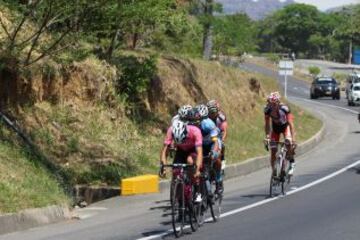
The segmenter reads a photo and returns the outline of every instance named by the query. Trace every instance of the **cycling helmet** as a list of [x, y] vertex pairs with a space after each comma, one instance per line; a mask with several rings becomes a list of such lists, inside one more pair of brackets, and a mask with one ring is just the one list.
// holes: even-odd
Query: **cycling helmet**
[[187, 132], [186, 125], [183, 121], [177, 120], [175, 120], [172, 124], [172, 132], [173, 138], [175, 143], [179, 144], [184, 142], [184, 141], [187, 136]]
[[184, 105], [178, 109], [178, 114], [182, 120], [187, 119], [190, 115], [193, 108], [191, 105]]
[[208, 107], [206, 105], [202, 104], [201, 104], [197, 106], [196, 105], [196, 110], [198, 113], [201, 119], [207, 118], [208, 116], [209, 110], [208, 112]]
[[280, 101], [281, 96], [280, 96], [279, 92], [273, 92], [267, 97], [267, 101], [270, 103], [279, 103]]
[[218, 101], [214, 100], [210, 100], [207, 104], [208, 110], [210, 113], [215, 113], [219, 112], [220, 108], [220, 103], [219, 105]]

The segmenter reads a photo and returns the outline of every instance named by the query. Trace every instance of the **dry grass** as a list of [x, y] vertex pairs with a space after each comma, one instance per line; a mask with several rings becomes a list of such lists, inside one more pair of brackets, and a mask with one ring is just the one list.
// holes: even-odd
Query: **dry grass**
[[[136, 122], [128, 118], [126, 112], [126, 103], [113, 94], [113, 85], [116, 74], [111, 68], [96, 60], [90, 60], [76, 65], [66, 84], [58, 92], [62, 92], [62, 101], [57, 104], [51, 104], [46, 101], [41, 101], [25, 110], [20, 116], [19, 120], [42, 150], [49, 158], [67, 170], [73, 177], [74, 183], [104, 184], [117, 185], [121, 178], [142, 173], [156, 173], [158, 163], [159, 153], [164, 136], [164, 130], [168, 127], [171, 117], [182, 104], [194, 104], [205, 103], [211, 99], [218, 99], [227, 115], [229, 123], [229, 138], [227, 142], [227, 159], [231, 162], [238, 162], [248, 158], [264, 154], [262, 140], [264, 135], [263, 128], [263, 115], [264, 97], [270, 92], [278, 89], [276, 81], [261, 75], [246, 73], [234, 68], [224, 67], [218, 63], [198, 60], [182, 59], [167, 56], [159, 59], [158, 70], [158, 77], [153, 80], [146, 101], [147, 111], [152, 114], [152, 118], [143, 118]], [[320, 128], [319, 121], [296, 108], [295, 112], [300, 123], [307, 123], [299, 126], [301, 133], [298, 140], [304, 140]], [[253, 79], [258, 87], [251, 86], [249, 79]], [[96, 85], [97, 80], [107, 84]], [[100, 86], [106, 86], [107, 90], [102, 91]], [[96, 92], [88, 95], [92, 90]]]

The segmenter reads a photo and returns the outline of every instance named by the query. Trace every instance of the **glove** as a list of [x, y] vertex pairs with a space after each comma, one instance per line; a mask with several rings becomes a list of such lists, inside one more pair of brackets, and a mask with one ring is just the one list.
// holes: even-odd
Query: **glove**
[[165, 168], [164, 168], [163, 164], [161, 164], [158, 175], [159, 175], [160, 178], [165, 178], [166, 176]]

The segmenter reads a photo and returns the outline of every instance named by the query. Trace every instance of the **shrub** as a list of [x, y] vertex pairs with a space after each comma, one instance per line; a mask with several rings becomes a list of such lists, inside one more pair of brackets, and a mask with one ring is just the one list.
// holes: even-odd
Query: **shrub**
[[141, 58], [133, 56], [126, 56], [121, 58], [116, 65], [119, 70], [120, 70], [121, 74], [116, 83], [116, 87], [117, 93], [124, 95], [128, 101], [132, 102], [136, 102], [139, 98], [141, 94], [148, 90], [150, 83], [151, 78], [153, 78], [156, 73], [157, 69], [156, 64], [156, 57], [154, 56], [147, 57]]
[[310, 66], [308, 69], [309, 73], [314, 76], [318, 75], [318, 73], [319, 75], [321, 71], [319, 67], [315, 66]]

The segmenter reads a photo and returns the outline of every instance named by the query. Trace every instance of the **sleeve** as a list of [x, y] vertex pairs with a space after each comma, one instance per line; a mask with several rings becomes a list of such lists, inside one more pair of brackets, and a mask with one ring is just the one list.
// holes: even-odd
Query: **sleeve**
[[282, 111], [286, 113], [284, 114], [290, 114], [291, 112], [290, 108], [288, 106], [284, 105], [282, 105], [281, 108]]
[[169, 145], [173, 142], [172, 131], [172, 127], [169, 127], [167, 131], [167, 133], [164, 141], [164, 145]]
[[268, 116], [270, 113], [271, 109], [269, 105], [266, 105], [264, 108], [264, 112], [265, 116]]
[[195, 127], [194, 130], [195, 143], [195, 147], [197, 147], [202, 146], [203, 140], [202, 136], [201, 131], [199, 128]]
[[219, 117], [220, 121], [224, 122], [224, 121], [228, 120], [226, 118], [226, 116], [224, 113], [220, 113], [218, 117]]

